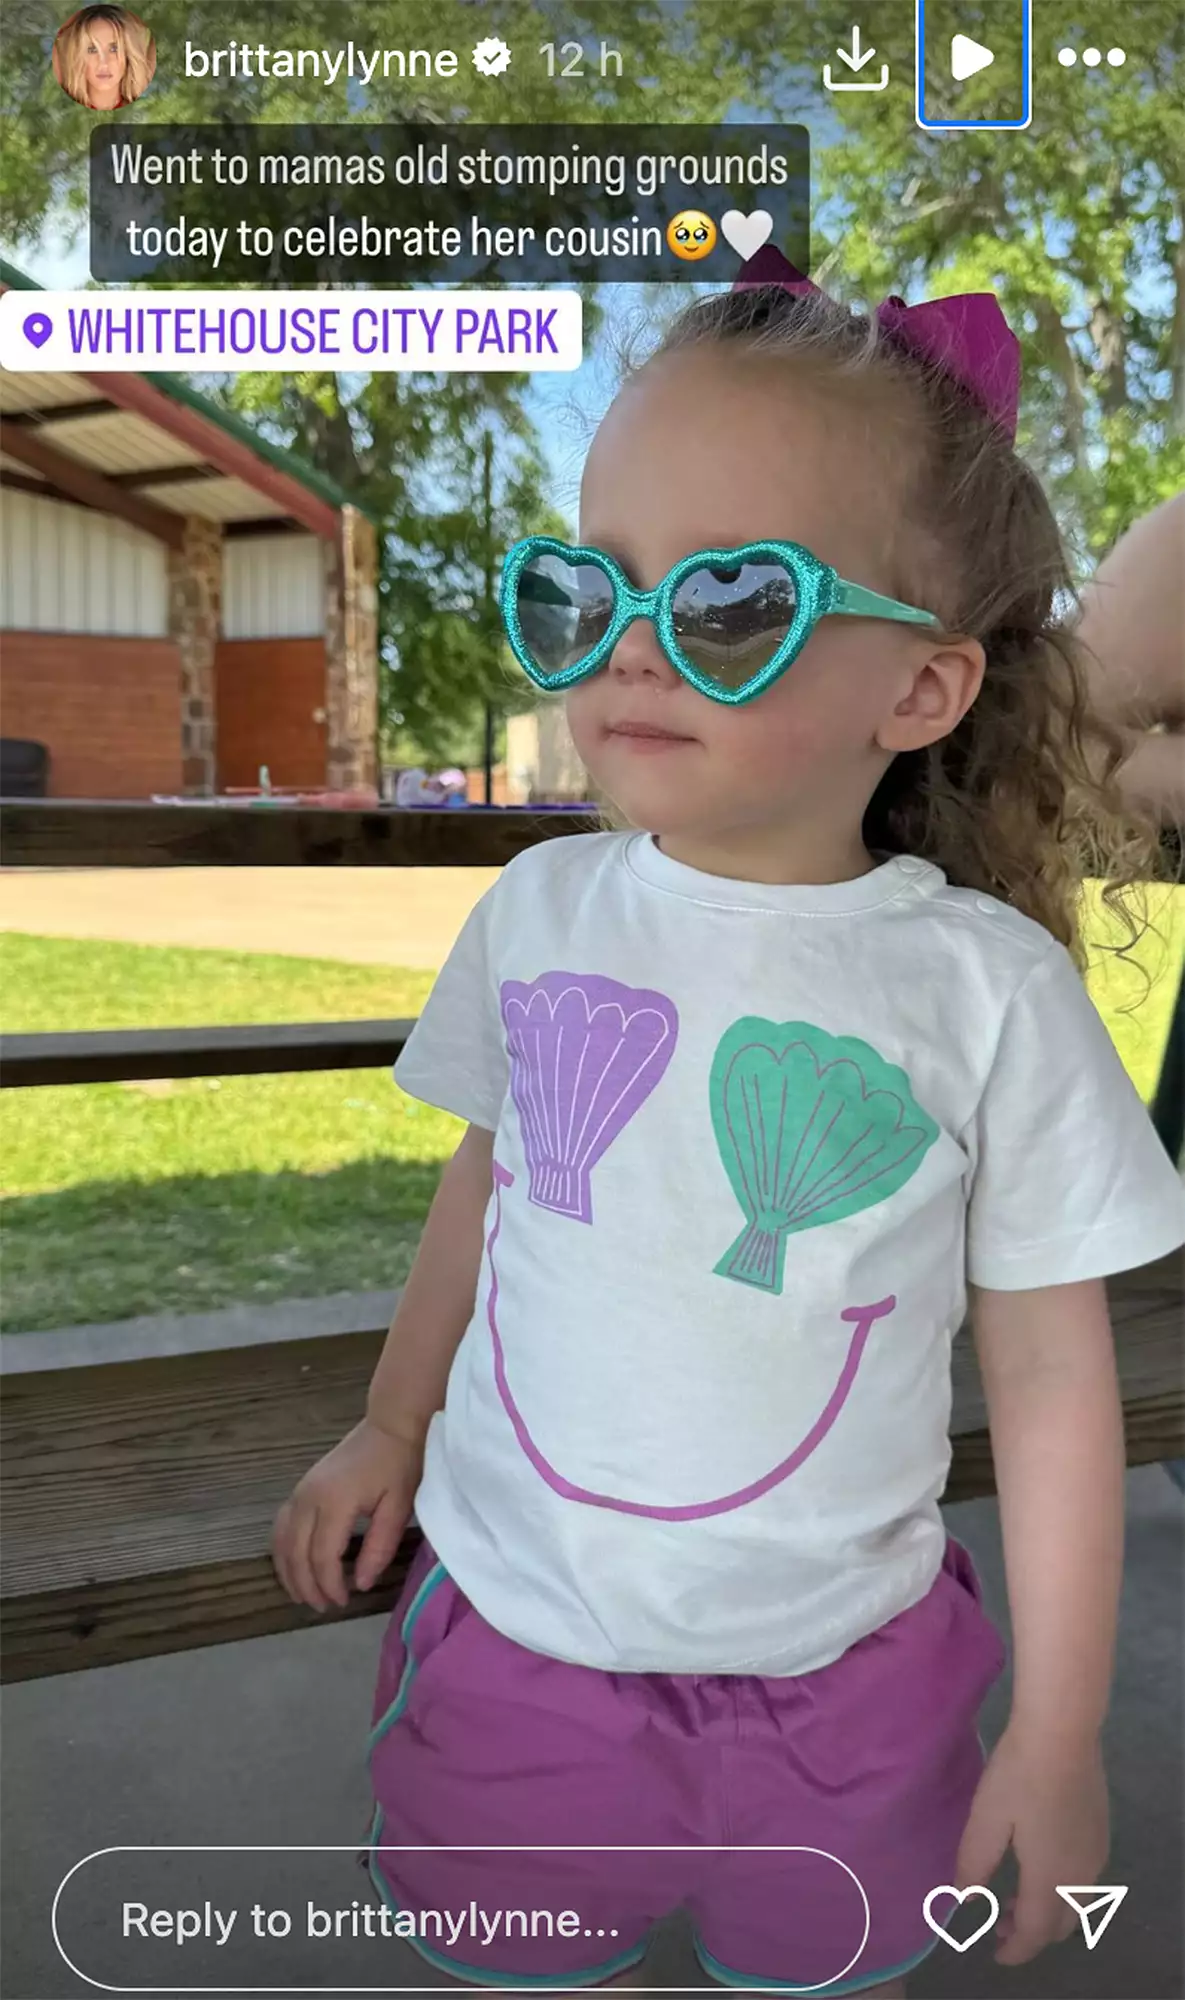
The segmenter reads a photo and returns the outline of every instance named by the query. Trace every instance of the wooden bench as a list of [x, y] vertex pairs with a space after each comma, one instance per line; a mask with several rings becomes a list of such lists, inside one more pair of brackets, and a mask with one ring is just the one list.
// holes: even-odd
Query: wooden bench
[[398, 1020], [63, 1033], [9, 1034], [0, 1038], [0, 1088], [23, 1088], [114, 1081], [388, 1067], [395, 1062], [414, 1024], [411, 1020]]
[[[0, 1345], [4, 1392], [0, 1430], [0, 1490], [6, 1546], [0, 1668], [5, 1679], [30, 1678], [317, 1624], [317, 1615], [290, 1605], [273, 1576], [268, 1551], [274, 1511], [303, 1471], [359, 1418], [396, 1295], [379, 1293], [181, 1320], [8, 1336]], [[1182, 1259], [1177, 1255], [1114, 1281], [1111, 1288], [1130, 1465], [1154, 1462], [1185, 1452], [1185, 1384], [1182, 1373]], [[946, 1500], [963, 1500], [994, 1491], [990, 1445], [974, 1355], [965, 1332], [955, 1343], [953, 1458]], [[389, 1609], [417, 1542], [410, 1534], [391, 1573], [374, 1592], [352, 1599], [347, 1617]]]
[[[0, 1498], [5, 1542], [0, 1677], [23, 1679], [317, 1624], [318, 1616], [290, 1605], [273, 1576], [268, 1551], [274, 1511], [301, 1473], [358, 1418], [395, 1299], [381, 1293], [9, 1337], [0, 1344]], [[25, 801], [0, 805], [0, 848], [6, 866], [499, 866], [535, 840], [587, 829], [587, 814], [514, 812], [368, 813]], [[394, 1060], [412, 1024], [398, 1021], [10, 1036], [0, 1081], [11, 1088], [129, 1079], [379, 1066]], [[1182, 1352], [1183, 1269], [1179, 1254], [1111, 1284], [1130, 1465], [1185, 1456], [1185, 1375]], [[950, 1501], [994, 1491], [990, 1446], [974, 1357], [965, 1333], [955, 1344]], [[1158, 1103], [1167, 1145], [1180, 1150], [1181, 1047], [1172, 1043]], [[392, 1604], [418, 1538], [412, 1530], [384, 1582], [336, 1617], [380, 1612]]]
[[588, 831], [593, 822], [587, 811], [474, 808], [443, 810], [345, 810], [216, 804], [200, 801], [178, 803], [0, 800], [0, 850], [4, 866], [71, 869], [166, 867], [499, 867], [542, 839]]

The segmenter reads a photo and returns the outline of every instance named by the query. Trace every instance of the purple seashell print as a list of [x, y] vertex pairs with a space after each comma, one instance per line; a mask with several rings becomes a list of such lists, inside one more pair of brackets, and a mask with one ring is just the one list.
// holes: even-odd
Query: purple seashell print
[[504, 981], [500, 989], [501, 1008], [511, 1063], [511, 1091], [517, 1109], [529, 1171], [529, 1198], [535, 1205], [592, 1223], [591, 1175], [593, 1168], [659, 1082], [673, 1053], [678, 1030], [677, 1010], [667, 997], [655, 991], [636, 989], [601, 975], [550, 971], [530, 982]]

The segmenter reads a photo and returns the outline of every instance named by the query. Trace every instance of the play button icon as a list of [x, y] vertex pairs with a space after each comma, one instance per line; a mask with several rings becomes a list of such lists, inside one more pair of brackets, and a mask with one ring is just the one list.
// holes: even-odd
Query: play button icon
[[950, 68], [954, 80], [962, 81], [991, 65], [995, 60], [994, 51], [963, 34], [957, 34], [952, 38], [950, 52]]
[[[1031, 125], [1033, 101], [1033, 0], [992, 0], [991, 8], [964, 9], [956, 4], [937, 6], [937, 0], [915, 0], [915, 119], [920, 128], [927, 131], [1019, 131]], [[980, 41], [968, 33], [951, 32], [960, 20], [986, 38]], [[976, 83], [967, 82], [982, 72], [990, 72]]]

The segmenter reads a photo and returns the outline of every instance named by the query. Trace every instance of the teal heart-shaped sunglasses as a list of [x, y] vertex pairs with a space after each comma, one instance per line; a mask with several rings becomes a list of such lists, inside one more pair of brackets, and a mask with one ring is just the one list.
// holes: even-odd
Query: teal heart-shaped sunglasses
[[501, 599], [504, 626], [517, 661], [537, 687], [553, 691], [568, 688], [593, 675], [606, 663], [628, 626], [640, 617], [653, 623], [666, 658], [684, 680], [713, 701], [735, 706], [751, 700], [777, 680], [795, 660], [821, 618], [833, 615], [869, 617], [941, 629], [941, 621], [933, 614], [847, 582], [803, 546], [779, 540], [753, 542], [735, 549], [701, 549], [681, 559], [653, 591], [637, 591], [613, 557], [593, 547], [572, 547], [547, 536], [531, 536], [513, 545], [503, 565]]

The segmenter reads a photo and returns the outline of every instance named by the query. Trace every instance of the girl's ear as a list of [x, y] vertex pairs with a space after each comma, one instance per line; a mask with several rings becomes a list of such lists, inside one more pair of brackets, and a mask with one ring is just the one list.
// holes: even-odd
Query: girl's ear
[[975, 702], [983, 679], [987, 659], [981, 642], [968, 636], [948, 637], [918, 665], [909, 688], [877, 728], [876, 741], [879, 747], [894, 754], [926, 747], [950, 734]]

